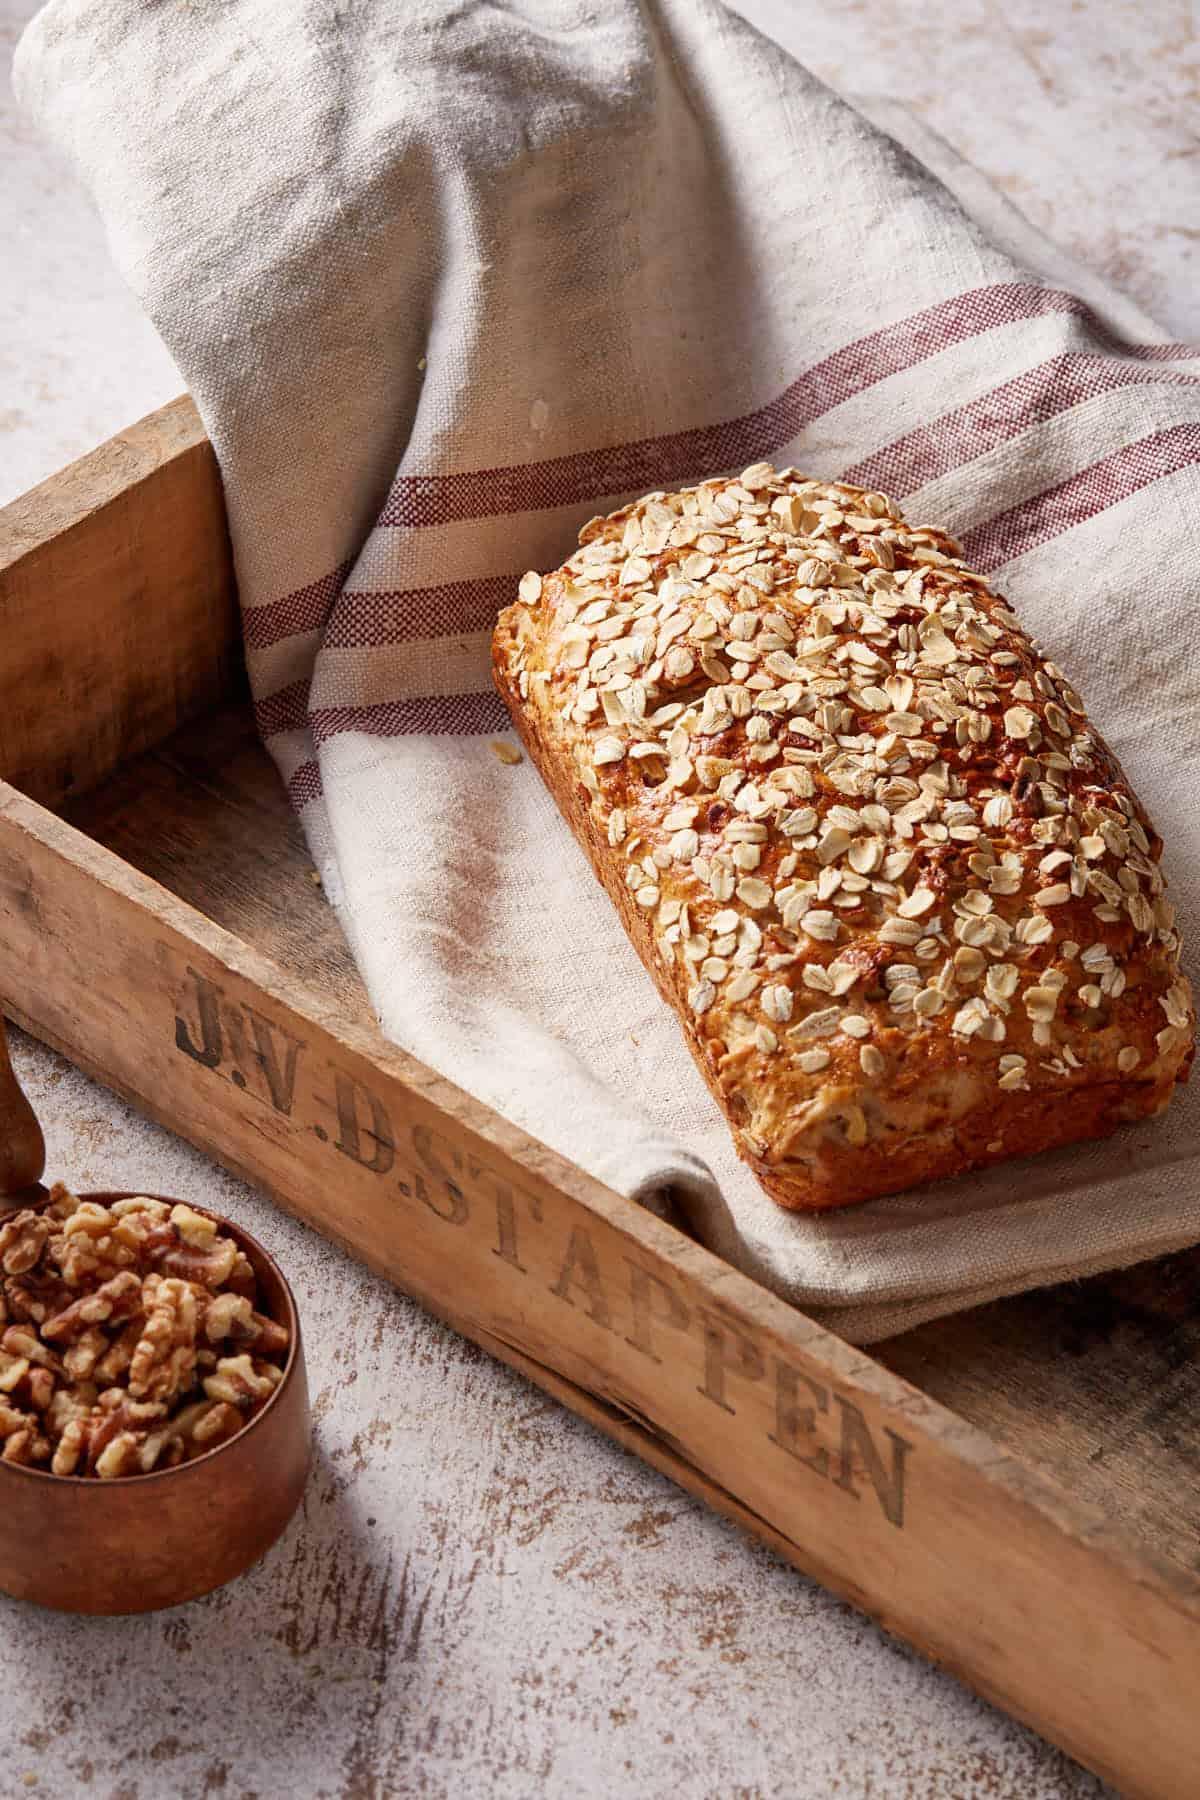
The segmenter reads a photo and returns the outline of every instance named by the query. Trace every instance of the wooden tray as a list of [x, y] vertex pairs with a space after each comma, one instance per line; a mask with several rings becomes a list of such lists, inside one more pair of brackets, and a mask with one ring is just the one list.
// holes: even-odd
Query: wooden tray
[[148, 1113], [219, 1159], [602, 1429], [1132, 1794], [1182, 1796], [1200, 1791], [1200, 1253], [996, 1305], [911, 1332], [868, 1355], [852, 1348], [653, 1217], [630, 1205], [383, 1040], [247, 709], [219, 475], [192, 403], [181, 398], [0, 513], [0, 991], [13, 1018]]

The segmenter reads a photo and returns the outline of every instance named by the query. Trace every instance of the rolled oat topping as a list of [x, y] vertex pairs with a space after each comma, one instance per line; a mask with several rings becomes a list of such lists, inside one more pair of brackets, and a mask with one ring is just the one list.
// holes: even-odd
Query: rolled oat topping
[[[909, 524], [882, 494], [817, 481], [764, 463], [678, 493], [655, 493], [583, 528], [579, 548], [553, 576], [526, 575], [519, 596], [537, 630], [515, 629], [515, 682], [524, 698], [538, 681], [568, 730], [575, 777], [596, 825], [627, 862], [627, 884], [654, 931], [654, 953], [685, 991], [692, 1032], [710, 1051], [723, 1091], [749, 1090], [751, 1069], [798, 1068], [815, 1096], [851, 1073], [884, 1090], [909, 1042], [931, 1029], [1005, 1093], [1135, 1077], [1150, 1084], [1190, 1055], [1194, 1018], [1155, 833], [1074, 690], [946, 532]], [[1117, 1005], [1136, 973], [1140, 1006]]]

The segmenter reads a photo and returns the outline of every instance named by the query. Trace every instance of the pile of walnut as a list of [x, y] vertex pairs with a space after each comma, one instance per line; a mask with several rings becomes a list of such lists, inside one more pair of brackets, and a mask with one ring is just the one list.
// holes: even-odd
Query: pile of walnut
[[257, 1286], [252, 1266], [233, 1240], [220, 1234], [215, 1221], [187, 1207], [145, 1197], [121, 1199], [108, 1206], [78, 1199], [59, 1184], [46, 1207], [14, 1213], [0, 1224], [0, 1456], [7, 1462], [41, 1467], [61, 1476], [126, 1477], [172, 1467], [208, 1451], [236, 1434], [280, 1383], [289, 1340], [287, 1330], [256, 1310]]

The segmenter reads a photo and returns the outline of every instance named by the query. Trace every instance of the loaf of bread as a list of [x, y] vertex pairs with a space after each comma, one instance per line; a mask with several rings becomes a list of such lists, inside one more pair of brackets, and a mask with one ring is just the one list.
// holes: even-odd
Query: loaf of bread
[[745, 1159], [777, 1202], [795, 1210], [836, 1207], [993, 1162], [1098, 1135], [1163, 1108], [1192, 1063], [1195, 1018], [1152, 826], [1070, 684], [942, 530], [910, 526], [884, 496], [760, 466], [674, 494], [657, 493], [583, 528], [578, 551], [553, 575], [526, 574], [494, 633], [495, 678], [525, 745], [609, 893], [644, 963], [672, 1007]]

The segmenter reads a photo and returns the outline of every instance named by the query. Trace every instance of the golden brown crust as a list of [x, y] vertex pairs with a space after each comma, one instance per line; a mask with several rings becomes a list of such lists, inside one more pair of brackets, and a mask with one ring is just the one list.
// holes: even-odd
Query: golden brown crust
[[943, 532], [910, 527], [883, 496], [758, 465], [731, 480], [646, 499], [585, 527], [578, 552], [552, 576], [527, 575], [494, 633], [494, 675], [526, 746], [593, 864], [730, 1122], [739, 1152], [784, 1207], [834, 1207], [1107, 1131], [1163, 1108], [1191, 1065], [1195, 1017], [1158, 865], [1160, 841], [1072, 689]]

